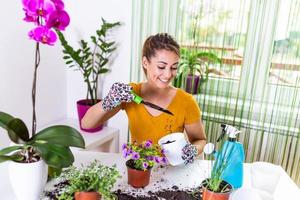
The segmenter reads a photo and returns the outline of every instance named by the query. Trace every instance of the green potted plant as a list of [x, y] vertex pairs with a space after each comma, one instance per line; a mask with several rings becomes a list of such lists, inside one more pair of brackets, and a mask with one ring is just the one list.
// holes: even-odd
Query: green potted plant
[[98, 98], [98, 80], [100, 75], [108, 72], [109, 70], [107, 66], [110, 60], [112, 54], [116, 49], [115, 42], [110, 40], [109, 39], [109, 34], [111, 30], [115, 27], [120, 25], [120, 22], [113, 23], [109, 23], [102, 18], [102, 24], [100, 28], [96, 31], [96, 35], [90, 36], [91, 40], [92, 46], [89, 46], [88, 42], [84, 40], [80, 40], [80, 49], [75, 49], [69, 45], [64, 36], [60, 31], [57, 31], [63, 50], [64, 55], [63, 58], [70, 69], [71, 68], [80, 71], [83, 76], [84, 81], [86, 85], [87, 91], [86, 98], [82, 100], [77, 101], [77, 108], [79, 120], [80, 128], [87, 132], [95, 132], [101, 130], [102, 126], [90, 129], [83, 129], [81, 125], [81, 120], [88, 109], [95, 104], [100, 101]]
[[62, 168], [70, 166], [74, 162], [74, 157], [70, 149], [70, 146], [84, 148], [84, 141], [80, 133], [75, 129], [71, 127], [62, 125], [53, 126], [40, 130], [37, 134], [36, 127], [37, 125], [35, 107], [36, 97], [37, 72], [40, 62], [40, 43], [44, 44], [53, 45], [57, 39], [57, 35], [52, 29], [64, 30], [69, 23], [70, 19], [68, 14], [64, 9], [64, 5], [62, 1], [47, 0], [39, 2], [32, 0], [23, 0], [22, 2], [25, 13], [25, 22], [32, 22], [36, 25], [28, 34], [30, 38], [36, 41], [35, 56], [34, 72], [32, 90], [32, 101], [33, 105], [32, 120], [32, 130], [30, 135], [28, 128], [22, 120], [14, 117], [7, 113], [0, 111], [0, 127], [7, 130], [9, 138], [12, 142], [10, 146], [0, 150], [0, 162], [9, 161], [8, 168], [11, 185], [17, 198], [24, 200], [35, 200], [40, 199], [40, 195], [44, 188], [47, 178], [47, 165], [58, 170]]
[[163, 149], [157, 144], [152, 144], [152, 140], [148, 140], [139, 145], [137, 142], [130, 143], [126, 143], [122, 145], [122, 153], [125, 158], [130, 157], [130, 159], [126, 161], [127, 170], [128, 174], [128, 184], [136, 188], [144, 187], [148, 185], [150, 180], [150, 176], [152, 167], [157, 163], [162, 163], [164, 164], [168, 162], [164, 155]]
[[101, 198], [101, 195], [105, 199], [109, 200], [116, 199], [115, 195], [111, 193], [111, 191], [117, 179], [121, 177], [120, 174], [116, 168], [116, 166], [109, 167], [101, 164], [99, 161], [95, 160], [87, 166], [76, 167], [72, 166], [63, 171], [61, 175], [62, 179], [67, 181], [67, 185], [58, 196], [58, 199], [65, 200], [73, 200], [75, 197], [75, 200], [97, 200]]
[[[235, 141], [235, 136], [239, 131], [231, 126], [221, 124], [223, 130], [221, 136], [216, 140], [220, 143], [218, 153], [215, 149], [215, 144], [211, 143], [206, 144], [204, 148], [204, 153], [209, 155], [209, 160], [214, 160], [211, 164], [212, 167], [210, 177], [206, 179], [202, 182], [203, 190], [202, 196], [203, 200], [208, 200], [212, 199], [217, 200], [228, 200], [234, 186], [229, 183], [235, 183], [237, 187], [241, 187], [242, 181], [242, 163], [244, 158], [244, 154], [243, 149], [241, 144]], [[225, 139], [225, 126], [232, 127], [226, 130], [232, 129], [229, 137]], [[210, 157], [213, 155], [214, 159]]]
[[178, 67], [178, 73], [175, 79], [174, 80], [174, 85], [179, 88], [183, 86], [187, 92], [191, 93], [192, 94], [196, 94], [199, 92], [199, 88], [201, 84], [202, 84], [208, 80], [208, 74], [213, 72], [215, 71], [208, 66], [211, 64], [219, 64], [221, 63], [221, 59], [215, 54], [211, 52], [202, 52], [197, 50], [193, 50], [185, 48], [181, 48], [181, 56], [180, 61]]

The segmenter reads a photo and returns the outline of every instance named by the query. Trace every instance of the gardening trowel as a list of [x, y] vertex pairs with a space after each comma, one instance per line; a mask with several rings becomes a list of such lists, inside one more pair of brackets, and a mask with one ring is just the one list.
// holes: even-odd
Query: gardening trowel
[[139, 96], [132, 91], [131, 92], [134, 96], [134, 97], [133, 101], [138, 104], [142, 103], [143, 104], [150, 107], [160, 111], [164, 112], [168, 114], [173, 115], [173, 113], [168, 110], [161, 107], [152, 103], [144, 101], [142, 98], [142, 97]]

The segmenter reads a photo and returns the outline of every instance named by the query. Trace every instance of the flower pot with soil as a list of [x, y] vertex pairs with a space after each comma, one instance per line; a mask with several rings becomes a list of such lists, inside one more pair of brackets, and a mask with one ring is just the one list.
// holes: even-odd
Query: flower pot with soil
[[77, 167], [73, 166], [68, 168], [61, 173], [61, 178], [67, 182], [66, 186], [63, 188], [62, 192], [58, 195], [58, 199], [69, 200], [73, 200], [75, 197], [75, 200], [97, 200], [102, 197], [107, 200], [111, 200], [115, 199], [115, 195], [111, 193], [112, 188], [117, 180], [117, 178], [121, 177], [119, 171], [117, 170], [115, 165], [111, 167], [106, 166], [101, 164], [99, 161], [96, 160], [86, 166]]
[[[79, 122], [80, 128], [82, 130], [89, 133], [92, 133], [102, 130], [103, 126], [104, 125], [100, 125], [97, 127], [88, 129], [84, 129], [81, 124], [81, 121], [88, 109], [93, 106], [93, 104], [91, 100], [88, 100], [85, 99], [77, 101], [77, 110]], [[97, 100], [97, 102], [100, 102], [100, 100]]]
[[233, 189], [231, 185], [225, 181], [221, 181], [218, 185], [218, 188], [211, 188], [209, 184], [211, 181], [211, 179], [207, 179], [203, 181], [202, 186], [202, 199], [205, 200], [228, 200], [231, 193]]
[[130, 143], [126, 143], [122, 145], [122, 152], [124, 157], [131, 157], [126, 163], [128, 175], [128, 184], [136, 188], [144, 187], [148, 185], [150, 181], [151, 168], [157, 163], [161, 163], [165, 164], [167, 161], [163, 153], [163, 149], [157, 144], [152, 144], [152, 140], [148, 140], [139, 145], [137, 142]]

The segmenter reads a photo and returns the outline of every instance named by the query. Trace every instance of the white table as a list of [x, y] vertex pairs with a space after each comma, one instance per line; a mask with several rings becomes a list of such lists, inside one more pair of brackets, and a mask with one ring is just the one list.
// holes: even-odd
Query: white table
[[89, 133], [84, 131], [80, 129], [78, 119], [69, 118], [51, 123], [51, 125], [67, 125], [72, 127], [76, 129], [80, 132], [84, 139], [86, 148], [83, 150], [94, 151], [107, 152], [118, 153], [119, 151], [119, 130], [115, 128], [104, 126], [103, 129], [97, 132], [93, 133]]
[[[102, 163], [110, 166], [115, 164], [123, 177], [117, 181], [114, 189], [120, 189], [123, 191], [133, 191], [143, 194], [147, 193], [149, 191], [155, 191], [175, 185], [182, 188], [198, 186], [208, 175], [209, 171], [211, 168], [211, 162], [202, 160], [199, 160], [188, 166], [180, 166], [174, 167], [170, 166], [162, 168], [154, 168], [152, 171], [150, 183], [145, 189], [135, 189], [127, 184], [127, 173], [125, 165], [125, 160], [121, 154], [96, 152], [82, 151], [74, 150], [75, 160], [74, 165], [87, 164], [95, 159], [100, 160]], [[278, 191], [273, 194], [278, 196], [273, 199], [275, 200], [283, 200], [280, 192], [286, 192], [284, 198], [285, 199], [297, 199], [300, 195], [300, 190], [290, 179], [286, 174], [281, 174], [282, 180], [281, 178], [282, 183], [277, 183], [280, 187]], [[7, 171], [7, 163], [2, 163], [0, 166], [0, 183], [1, 199], [6, 200], [15, 200], [9, 181]], [[252, 176], [251, 168], [255, 165], [253, 164], [244, 164], [244, 183], [243, 188], [252, 188], [251, 180], [256, 178]]]

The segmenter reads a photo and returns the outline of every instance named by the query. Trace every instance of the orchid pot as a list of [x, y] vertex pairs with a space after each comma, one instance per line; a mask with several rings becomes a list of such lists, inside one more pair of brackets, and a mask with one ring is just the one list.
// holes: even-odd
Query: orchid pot
[[137, 188], [141, 188], [145, 187], [149, 184], [150, 180], [151, 170], [153, 168], [148, 167], [147, 169], [143, 170], [139, 170], [134, 168], [134, 160], [131, 159], [126, 162], [126, 163], [128, 175], [128, 184], [129, 184], [133, 187]]
[[9, 174], [10, 182], [17, 199], [28, 200], [36, 200], [40, 199], [40, 197], [43, 191], [47, 181], [47, 169], [48, 169], [46, 164], [43, 160], [39, 160], [39, 161], [31, 163], [23, 163], [11, 161], [10, 160], [8, 168]]
[[74, 198], [76, 199], [74, 200], [99, 200], [101, 199], [101, 195], [97, 192], [75, 192]]
[[209, 183], [209, 179], [207, 179], [202, 182], [202, 191], [203, 189], [202, 195], [202, 199], [205, 200], [228, 200], [233, 190], [233, 188], [230, 184], [223, 180], [219, 185], [219, 186], [218, 190], [212, 190], [209, 186], [208, 181]]
[[[86, 132], [91, 133], [97, 132], [103, 129], [103, 125], [98, 126], [94, 128], [86, 129], [82, 128], [81, 121], [88, 109], [93, 106], [92, 101], [93, 100], [88, 100], [85, 99], [77, 101], [77, 107], [78, 117], [79, 121], [80, 129]], [[97, 100], [97, 102], [99, 102], [102, 100]]]

